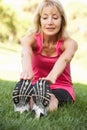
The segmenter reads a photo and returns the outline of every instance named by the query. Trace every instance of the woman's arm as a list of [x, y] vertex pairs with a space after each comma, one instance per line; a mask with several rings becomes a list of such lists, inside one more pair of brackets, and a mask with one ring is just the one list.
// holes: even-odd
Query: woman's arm
[[32, 61], [33, 47], [35, 44], [35, 40], [34, 36], [26, 36], [21, 39], [22, 49], [22, 72], [20, 76], [20, 79], [28, 79], [32, 80], [34, 76], [32, 69]]
[[66, 66], [72, 59], [77, 49], [77, 44], [74, 40], [70, 39], [67, 39], [64, 43], [64, 51], [63, 52], [54, 65], [51, 71], [46, 78], [48, 80], [52, 83], [54, 84], [56, 80], [64, 70]]

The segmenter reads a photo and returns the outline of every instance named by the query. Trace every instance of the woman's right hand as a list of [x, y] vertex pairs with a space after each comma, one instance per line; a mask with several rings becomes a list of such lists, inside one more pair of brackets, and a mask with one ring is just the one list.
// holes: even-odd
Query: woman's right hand
[[20, 75], [20, 79], [26, 79], [24, 80], [28, 79], [29, 80], [33, 80], [34, 79], [34, 75], [33, 72], [25, 71], [23, 71]]

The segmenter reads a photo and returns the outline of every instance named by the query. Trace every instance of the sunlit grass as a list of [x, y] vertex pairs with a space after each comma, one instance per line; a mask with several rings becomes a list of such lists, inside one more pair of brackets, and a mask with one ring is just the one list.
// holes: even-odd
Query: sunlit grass
[[44, 129], [49, 130], [86, 130], [87, 128], [87, 89], [86, 85], [82, 84], [74, 84], [75, 86], [75, 90], [77, 99], [75, 104], [71, 104], [65, 105], [57, 111], [52, 113], [48, 113], [48, 115], [47, 116], [42, 118], [43, 119], [38, 120], [34, 118], [31, 112], [27, 113], [20, 114], [15, 112], [14, 111], [13, 103], [12, 98], [12, 92], [16, 82], [3, 80], [0, 80], [0, 98], [1, 96], [0, 105], [0, 130], [46, 130]]

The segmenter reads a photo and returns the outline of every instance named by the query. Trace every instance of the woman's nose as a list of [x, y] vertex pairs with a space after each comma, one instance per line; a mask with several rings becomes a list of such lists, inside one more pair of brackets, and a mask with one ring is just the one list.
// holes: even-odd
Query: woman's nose
[[48, 24], [52, 24], [53, 22], [52, 18], [50, 17], [48, 20]]

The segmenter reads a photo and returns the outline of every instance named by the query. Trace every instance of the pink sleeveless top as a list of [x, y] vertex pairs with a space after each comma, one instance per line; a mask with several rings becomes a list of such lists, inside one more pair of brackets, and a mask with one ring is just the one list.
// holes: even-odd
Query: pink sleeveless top
[[[37, 34], [36, 35], [36, 43], [38, 48], [37, 51], [34, 52], [32, 64], [35, 78], [34, 81], [35, 82], [40, 78], [42, 77], [46, 77], [49, 73], [53, 67], [55, 63], [59, 57], [62, 53], [62, 49], [63, 41], [58, 41], [57, 43], [56, 50], [58, 54], [58, 55], [54, 57], [45, 56], [41, 54], [41, 52], [43, 45], [43, 38], [41, 34], [39, 33]], [[57, 78], [56, 83], [51, 85], [51, 89], [63, 89], [67, 90], [70, 94], [72, 97], [74, 101], [75, 99], [75, 94], [74, 89], [71, 78], [70, 65], [71, 64], [68, 64], [62, 74]]]

